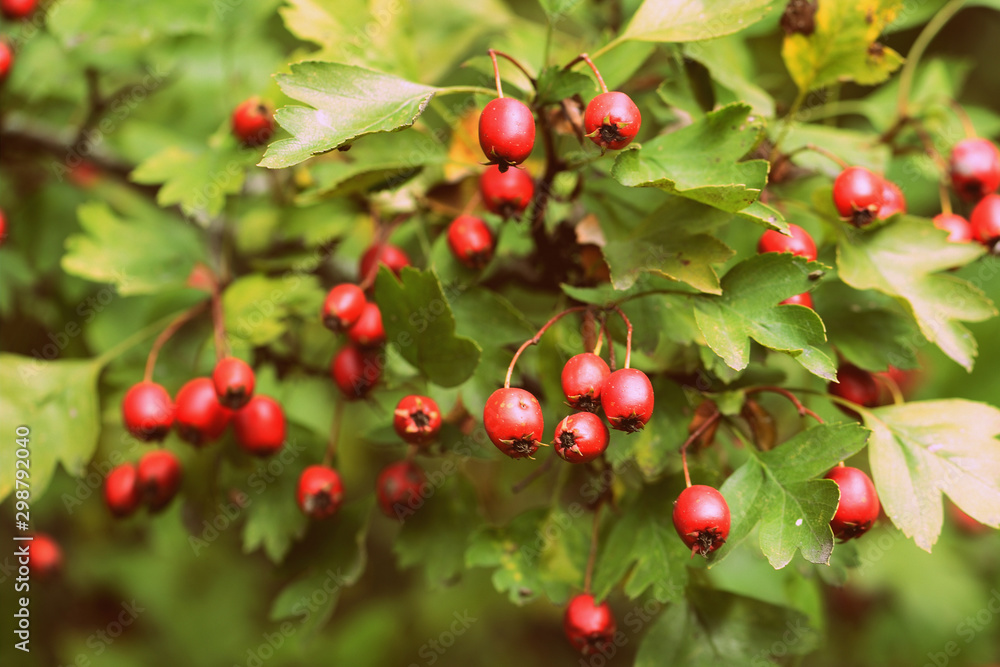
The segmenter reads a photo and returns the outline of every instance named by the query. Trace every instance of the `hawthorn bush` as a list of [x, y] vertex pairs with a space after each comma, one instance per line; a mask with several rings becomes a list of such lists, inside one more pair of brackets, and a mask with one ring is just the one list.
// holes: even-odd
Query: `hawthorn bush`
[[11, 546], [0, 573], [5, 609], [30, 609], [30, 623], [5, 613], [3, 653], [17, 665], [792, 665], [983, 665], [998, 658], [1000, 479], [997, 325], [1000, 160], [995, 55], [999, 5], [993, 0], [723, 1], [198, 0], [98, 2], [3, 0], [0, 57], [0, 343], [0, 515], [11, 536], [34, 535], [27, 578]]

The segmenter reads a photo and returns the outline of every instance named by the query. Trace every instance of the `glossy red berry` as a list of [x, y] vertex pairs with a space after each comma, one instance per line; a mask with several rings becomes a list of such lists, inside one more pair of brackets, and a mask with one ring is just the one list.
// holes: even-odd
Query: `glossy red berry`
[[39, 580], [43, 580], [54, 574], [61, 568], [63, 559], [61, 549], [56, 541], [47, 534], [35, 533], [32, 540], [27, 542], [28, 560], [28, 566], [31, 574]]
[[696, 554], [706, 556], [721, 547], [729, 536], [731, 519], [728, 505], [720, 492], [712, 487], [704, 485], [694, 485], [685, 489], [675, 502], [672, 517], [675, 528], [685, 545], [692, 549], [692, 556]]
[[974, 238], [982, 244], [992, 248], [1000, 238], [1000, 195], [994, 194], [988, 194], [975, 207], [970, 217], [970, 223]]
[[286, 419], [281, 405], [272, 398], [258, 394], [252, 397], [250, 401], [233, 415], [233, 426], [238, 443], [248, 453], [258, 456], [268, 456], [276, 453], [282, 448], [286, 435]]
[[581, 353], [570, 358], [564, 366], [561, 375], [561, 382], [563, 391], [569, 405], [574, 408], [591, 412], [596, 412], [600, 406], [601, 391], [604, 381], [610, 374], [610, 369], [607, 363], [598, 355], [591, 353]]
[[875, 216], [880, 220], [884, 220], [896, 214], [901, 214], [906, 212], [906, 205], [905, 198], [899, 186], [887, 179], [883, 179], [882, 201]]
[[840, 491], [840, 498], [837, 510], [830, 523], [834, 536], [843, 541], [859, 537], [870, 529], [879, 515], [880, 505], [874, 485], [868, 475], [854, 467], [838, 466], [828, 471], [826, 478], [836, 482]]
[[416, 464], [407, 460], [387, 465], [380, 473], [376, 483], [377, 498], [380, 509], [387, 517], [402, 520], [416, 511], [423, 502], [423, 494], [426, 481], [423, 470]]
[[436, 402], [429, 397], [417, 395], [409, 395], [400, 400], [394, 411], [393, 426], [397, 434], [408, 444], [419, 445], [426, 445], [434, 440], [440, 430], [442, 422], [441, 414]]
[[367, 302], [365, 295], [358, 285], [350, 283], [343, 283], [335, 286], [329, 291], [325, 299], [321, 315], [324, 325], [333, 332], [338, 333], [345, 330], [355, 323], [361, 315]]
[[843, 170], [834, 181], [833, 192], [833, 201], [840, 216], [856, 226], [864, 226], [873, 221], [882, 204], [883, 197], [884, 179], [880, 176], [863, 167], [854, 166]]
[[484, 204], [488, 210], [507, 218], [522, 214], [534, 196], [534, 181], [526, 170], [520, 168], [508, 169], [504, 172], [500, 172], [498, 165], [489, 165], [480, 177], [479, 185], [480, 191]]
[[123, 421], [128, 431], [136, 438], [148, 442], [159, 441], [165, 438], [174, 422], [175, 415], [174, 404], [165, 388], [158, 384], [150, 382], [141, 382], [132, 386], [125, 395], [122, 403]]
[[112, 469], [104, 481], [104, 498], [107, 506], [115, 517], [124, 517], [129, 515], [137, 509], [142, 499], [141, 492], [138, 482], [137, 467], [131, 463], [125, 463]]
[[137, 482], [141, 498], [152, 512], [156, 512], [166, 507], [175, 496], [180, 487], [182, 470], [180, 462], [174, 454], [166, 450], [159, 449], [148, 452], [142, 456], [137, 467]]
[[398, 276], [402, 268], [411, 264], [410, 260], [404, 251], [395, 245], [387, 244], [377, 244], [368, 248], [362, 256], [359, 265], [359, 275], [362, 280], [372, 272], [377, 264], [383, 264]]
[[379, 307], [374, 302], [366, 302], [363, 307], [361, 315], [347, 330], [347, 336], [356, 344], [365, 347], [377, 347], [385, 342], [386, 336]]
[[346, 398], [350, 400], [359, 399], [365, 397], [378, 381], [381, 375], [381, 367], [375, 355], [365, 351], [352, 343], [341, 348], [335, 355], [331, 363], [331, 377]]
[[0, 0], [0, 10], [6, 18], [13, 19], [24, 19], [31, 15], [37, 7], [38, 0]]
[[303, 470], [299, 479], [297, 493], [297, 500], [300, 510], [307, 516], [313, 519], [324, 519], [335, 515], [343, 502], [343, 489], [341, 479], [336, 470], [323, 465], [312, 465]]
[[13, 61], [13, 51], [9, 44], [4, 40], [0, 38], [0, 81], [3, 81], [9, 74]]
[[564, 418], [556, 427], [554, 437], [554, 445], [556, 453], [565, 460], [571, 463], [583, 463], [591, 461], [601, 456], [608, 447], [609, 439], [609, 431], [603, 420], [596, 414], [589, 412], [578, 412]]
[[968, 138], [958, 142], [952, 150], [950, 161], [950, 172], [953, 188], [960, 197], [968, 201], [975, 201], [997, 190], [1000, 185], [1000, 152], [991, 141], [981, 138]]
[[213, 381], [208, 377], [192, 379], [178, 391], [175, 402], [176, 429], [181, 438], [196, 446], [204, 445], [215, 441], [223, 434], [231, 419], [233, 413], [220, 403]]
[[613, 371], [604, 381], [601, 391], [601, 404], [608, 421], [614, 429], [632, 433], [642, 430], [653, 414], [654, 396], [653, 388], [646, 374], [637, 369], [630, 368]]
[[234, 111], [231, 118], [232, 130], [237, 139], [244, 144], [251, 147], [259, 146], [269, 141], [274, 132], [273, 110], [258, 98], [253, 97], [240, 104]]
[[815, 262], [817, 258], [817, 247], [810, 234], [800, 226], [793, 224], [788, 224], [790, 236], [786, 236], [775, 230], [769, 230], [764, 232], [759, 240], [757, 249], [759, 253], [778, 252], [778, 253], [789, 252]]
[[601, 93], [593, 98], [587, 106], [584, 115], [584, 123], [586, 135], [603, 150], [608, 149], [617, 150], [625, 147], [635, 138], [641, 126], [641, 115], [639, 109], [628, 95], [617, 91]]
[[616, 629], [616, 623], [612, 612], [606, 601], [598, 605], [591, 594], [580, 594], [570, 600], [565, 612], [563, 625], [565, 634], [573, 647], [585, 656], [599, 653], [606, 654], [612, 646]]
[[253, 369], [243, 360], [233, 357], [227, 357], [218, 362], [213, 372], [212, 378], [213, 386], [220, 404], [231, 410], [239, 409], [249, 401], [253, 394], [255, 383], [255, 375]]
[[448, 228], [447, 237], [449, 246], [454, 256], [467, 267], [477, 270], [486, 266], [492, 258], [494, 241], [493, 235], [490, 229], [483, 220], [477, 217], [468, 215], [461, 215], [452, 221]]
[[534, 116], [531, 111], [524, 103], [510, 97], [500, 97], [489, 102], [482, 112], [479, 121], [479, 139], [482, 150], [491, 164], [497, 164], [500, 172], [506, 172], [509, 167], [524, 162], [530, 155], [534, 146], [535, 132]]
[[[839, 367], [837, 375], [838, 383], [831, 382], [828, 386], [828, 393], [864, 407], [874, 407], [879, 405], [880, 394], [878, 385], [873, 375], [867, 371], [850, 364], [845, 363]], [[848, 413], [853, 415], [853, 411]]]
[[779, 305], [798, 305], [813, 308], [813, 302], [810, 293], [806, 292], [788, 298], [780, 302]]
[[495, 391], [488, 399], [484, 409], [483, 424], [489, 438], [498, 449], [511, 458], [532, 457], [540, 445], [544, 429], [542, 409], [536, 397], [528, 391], [517, 388], [502, 388]]
[[967, 243], [971, 242], [973, 238], [973, 234], [971, 226], [968, 220], [961, 216], [956, 214], [941, 213], [934, 217], [932, 221], [935, 227], [948, 233], [947, 241], [954, 243]]

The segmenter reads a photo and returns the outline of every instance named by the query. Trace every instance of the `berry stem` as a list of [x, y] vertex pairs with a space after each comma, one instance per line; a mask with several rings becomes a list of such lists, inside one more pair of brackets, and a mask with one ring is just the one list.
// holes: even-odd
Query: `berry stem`
[[791, 152], [785, 157], [790, 157], [796, 153], [805, 150], [811, 151], [824, 156], [837, 164], [842, 170], [846, 169], [850, 166], [844, 159], [824, 148], [811, 143], [808, 143]]
[[592, 576], [595, 563], [599, 538], [600, 514], [603, 505], [603, 501], [595, 508], [594, 513], [589, 553], [585, 574], [584, 585], [584, 594], [590, 594], [591, 590]]
[[915, 131], [924, 147], [926, 153], [940, 170], [946, 175], [949, 171], [949, 166], [947, 161], [937, 150], [934, 144], [934, 140], [924, 126], [917, 119], [911, 121], [914, 131]]
[[925, 26], [914, 42], [908, 54], [900, 74], [897, 102], [897, 113], [900, 118], [908, 117], [908, 105], [915, 73], [924, 52], [936, 35], [944, 26], [965, 4], [965, 0], [950, 0]]
[[210, 304], [207, 300], [198, 303], [180, 314], [173, 320], [168, 325], [155, 339], [148, 355], [144, 372], [144, 382], [152, 382], [153, 373], [159, 352], [165, 343], [186, 323], [202, 312]]
[[874, 374], [876, 381], [882, 382], [889, 391], [893, 399], [893, 402], [896, 406], [905, 403], [905, 399], [900, 388], [898, 383], [890, 376], [887, 374]]
[[608, 89], [598, 69], [587, 53], [582, 53], [564, 67], [564, 70], [568, 70], [581, 61], [586, 62], [593, 72], [600, 87], [602, 93], [607, 93]]
[[533, 87], [537, 89], [537, 81], [518, 60], [506, 53], [492, 49], [489, 50], [494, 67], [499, 95], [501, 97], [503, 97], [500, 87], [500, 80], [497, 60], [496, 59], [497, 56], [503, 57], [515, 65], [529, 80]]
[[690, 445], [699, 438], [721, 418], [722, 413], [717, 411], [701, 423], [696, 429], [690, 433], [688, 437], [682, 445], [680, 450], [682, 459], [682, 466], [685, 479], [686, 487], [691, 487], [692, 485], [687, 462], [687, 450]]
[[761, 386], [746, 390], [744, 394], [749, 395], [755, 393], [768, 392], [780, 394], [792, 402], [801, 417], [810, 417], [816, 420], [819, 424], [823, 424], [824, 420], [817, 414], [806, 406], [790, 391], [781, 387], [773, 386]]
[[602, 331], [607, 338], [609, 359], [609, 367], [612, 371], [617, 370], [616, 365], [616, 358], [613, 339], [610, 331], [607, 327], [606, 321], [602, 321]]
[[977, 133], [971, 119], [965, 109], [956, 100], [949, 98], [949, 104], [961, 122], [966, 138], [977, 138]]
[[939, 179], [938, 185], [939, 189], [939, 194], [941, 209], [942, 213], [949, 215], [953, 213], [948, 185], [943, 179]]
[[527, 347], [538, 344], [545, 331], [563, 317], [569, 314], [587, 309], [587, 306], [577, 306], [566, 309], [554, 316], [540, 328], [534, 336], [523, 343], [516, 352], [508, 368], [504, 384], [504, 388], [510, 388], [510, 382], [514, 367], [519, 357]]
[[225, 321], [220, 287], [218, 281], [215, 281], [212, 286], [211, 298], [214, 341], [217, 362], [218, 361], [228, 356], [228, 347], [226, 342], [225, 329]]
[[337, 401], [334, 408], [330, 434], [322, 462], [323, 466], [331, 466], [336, 456], [339, 440], [343, 411], [344, 401]]
[[627, 369], [630, 367], [630, 359], [633, 328], [631, 322], [618, 305], [614, 305], [613, 308], [619, 315], [625, 323], [627, 329], [626, 340], [626, 354], [624, 362], [624, 368]]
[[504, 98], [501, 81], [501, 79], [495, 50], [490, 49], [489, 52], [493, 65], [495, 76], [495, 83], [498, 95], [498, 98]]

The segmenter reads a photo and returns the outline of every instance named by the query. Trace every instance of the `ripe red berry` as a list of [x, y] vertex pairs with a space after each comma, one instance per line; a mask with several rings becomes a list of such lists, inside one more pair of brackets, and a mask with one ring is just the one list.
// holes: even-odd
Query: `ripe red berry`
[[852, 224], [860, 227], [868, 224], [873, 221], [882, 204], [884, 186], [882, 177], [863, 167], [854, 167], [843, 170], [834, 181], [833, 190], [833, 201], [841, 217], [846, 219]]
[[[828, 392], [833, 395], [849, 401], [863, 407], [874, 407], [878, 405], [880, 394], [878, 385], [872, 374], [854, 365], [845, 363], [839, 367], [837, 375], [838, 383], [832, 382], [828, 384]], [[847, 413], [854, 416], [853, 410]]]
[[335, 355], [331, 363], [330, 372], [332, 378], [347, 400], [363, 399], [377, 383], [381, 375], [381, 367], [375, 355], [360, 348], [353, 344], [348, 344], [340, 349]]
[[675, 529], [682, 540], [692, 551], [692, 555], [697, 554], [705, 556], [721, 547], [729, 536], [731, 518], [728, 505], [719, 491], [712, 487], [703, 485], [694, 485], [685, 489], [675, 502], [672, 516]]
[[393, 426], [396, 432], [405, 442], [415, 445], [425, 445], [435, 439], [441, 427], [442, 420], [440, 411], [436, 402], [429, 397], [417, 395], [409, 395], [400, 400], [394, 412]]
[[563, 391], [570, 406], [577, 409], [595, 413], [600, 406], [601, 389], [604, 381], [610, 374], [609, 366], [601, 357], [592, 353], [581, 353], [570, 358], [564, 366], [561, 375], [561, 382]]
[[787, 252], [800, 256], [812, 261], [817, 260], [817, 247], [810, 234], [800, 226], [793, 224], [788, 224], [790, 236], [786, 236], [775, 230], [765, 231], [760, 238], [757, 249], [759, 253], [776, 252], [780, 253]]
[[138, 479], [136, 466], [131, 463], [125, 463], [112, 469], [104, 482], [104, 499], [112, 514], [117, 517], [124, 517], [134, 512], [138, 507], [142, 499]]
[[377, 347], [385, 342], [386, 336], [379, 307], [374, 302], [366, 302], [363, 307], [361, 315], [347, 330], [347, 336], [358, 345], [365, 347]]
[[486, 266], [492, 258], [494, 241], [492, 232], [482, 219], [468, 215], [460, 215], [449, 225], [447, 236], [449, 246], [454, 256], [469, 268], [477, 270]]
[[887, 179], [883, 179], [882, 202], [875, 216], [882, 221], [893, 215], [906, 212], [906, 205], [905, 198], [899, 186]]
[[601, 456], [608, 446], [609, 440], [609, 431], [603, 420], [596, 414], [589, 412], [578, 412], [564, 418], [556, 427], [554, 437], [554, 444], [556, 453], [565, 460], [571, 463], [583, 463], [591, 461]]
[[879, 515], [880, 505], [874, 485], [868, 475], [855, 467], [837, 466], [830, 470], [825, 478], [836, 482], [840, 490], [840, 498], [837, 510], [830, 523], [835, 537], [843, 541], [849, 540], [860, 536], [869, 530]]
[[259, 456], [269, 456], [279, 451], [283, 446], [286, 435], [286, 419], [281, 405], [272, 398], [258, 394], [252, 397], [250, 401], [233, 415], [233, 426], [238, 443], [248, 453]]
[[168, 451], [160, 449], [148, 452], [142, 456], [137, 467], [137, 483], [141, 498], [149, 507], [151, 511], [156, 512], [166, 507], [175, 496], [180, 487], [181, 479], [181, 465], [175, 455]]
[[598, 605], [591, 594], [582, 594], [574, 597], [567, 606], [564, 617], [564, 631], [571, 645], [585, 656], [599, 653], [606, 654], [612, 645], [616, 629], [616, 622], [607, 601]]
[[801, 305], [809, 308], [813, 308], [813, 302], [810, 293], [806, 292], [788, 298], [780, 302], [779, 305]]
[[641, 115], [639, 109], [628, 95], [617, 91], [612, 91], [599, 94], [590, 101], [585, 110], [584, 121], [586, 135], [603, 150], [609, 149], [616, 150], [626, 147], [635, 137], [641, 126]]
[[160, 441], [166, 436], [174, 421], [174, 404], [165, 388], [158, 384], [150, 382], [141, 382], [132, 386], [124, 396], [122, 405], [123, 421], [128, 431], [136, 438], [147, 442]]
[[13, 19], [24, 19], [31, 15], [36, 9], [38, 0], [0, 0], [0, 10], [6, 18]]
[[407, 461], [401, 461], [387, 466], [381, 471], [377, 479], [376, 486], [378, 503], [381, 510], [387, 517], [401, 520], [415, 512], [423, 502], [423, 488], [426, 482], [424, 472], [417, 464]]
[[8, 43], [4, 40], [0, 38], [0, 81], [3, 81], [8, 75], [12, 65], [13, 59], [13, 51]]
[[336, 470], [323, 465], [312, 465], [303, 470], [299, 479], [297, 493], [297, 500], [300, 510], [307, 516], [314, 519], [323, 519], [333, 516], [338, 511], [343, 499], [343, 489], [340, 477]]
[[493, 100], [486, 105], [479, 119], [479, 139], [482, 150], [491, 164], [497, 164], [500, 172], [506, 172], [509, 166], [520, 164], [530, 156], [534, 145], [535, 133], [534, 117], [531, 111], [524, 103], [510, 97], [502, 97]]
[[631, 368], [613, 371], [605, 380], [601, 389], [601, 405], [609, 422], [614, 429], [632, 433], [642, 430], [651, 417], [654, 405], [654, 395], [653, 388], [646, 374], [637, 369]]
[[338, 333], [348, 328], [356, 322], [361, 315], [366, 303], [366, 297], [359, 286], [351, 283], [343, 283], [335, 286], [328, 292], [322, 309], [321, 318], [325, 326], [333, 332]]
[[219, 402], [226, 408], [233, 410], [238, 409], [245, 405], [252, 397], [255, 384], [255, 375], [253, 369], [243, 360], [233, 357], [227, 357], [218, 362], [213, 372], [212, 381]]
[[960, 531], [968, 535], [984, 534], [995, 530], [972, 517], [952, 502], [948, 502], [947, 505], [948, 514], [950, 519]]
[[960, 197], [968, 201], [975, 201], [997, 190], [1000, 185], [1000, 152], [991, 141], [981, 138], [968, 138], [960, 141], [953, 147], [950, 159], [950, 172], [953, 188]]
[[57, 542], [47, 534], [36, 533], [27, 544], [28, 560], [28, 566], [32, 575], [40, 580], [44, 580], [60, 569], [62, 564], [62, 552]]
[[240, 142], [251, 147], [259, 146], [269, 141], [274, 132], [273, 110], [266, 104], [256, 97], [252, 97], [239, 105], [233, 112], [231, 120], [233, 133]]
[[492, 212], [508, 218], [518, 215], [524, 211], [534, 196], [534, 181], [526, 170], [518, 168], [512, 169], [501, 172], [497, 165], [490, 165], [485, 169], [480, 178], [479, 185], [481, 195], [487, 209]]
[[954, 214], [941, 213], [934, 217], [932, 221], [935, 227], [949, 233], [946, 241], [954, 243], [968, 243], [972, 241], [973, 234], [970, 222], [960, 215]]
[[204, 445], [215, 441], [223, 434], [231, 419], [233, 413], [220, 403], [213, 381], [205, 376], [189, 381], [178, 391], [175, 402], [176, 429], [181, 438], [196, 446]]
[[498, 449], [511, 458], [532, 457], [541, 443], [544, 429], [542, 409], [536, 397], [528, 391], [517, 388], [501, 388], [492, 393], [485, 404], [483, 422], [487, 434]]
[[1000, 238], [1000, 195], [994, 194], [988, 194], [975, 207], [970, 217], [970, 223], [974, 238], [984, 245], [992, 248]]
[[368, 248], [362, 256], [359, 265], [359, 275], [362, 280], [368, 276], [375, 268], [377, 264], [383, 264], [398, 276], [402, 268], [411, 264], [409, 258], [403, 250], [396, 246], [389, 244], [377, 244]]

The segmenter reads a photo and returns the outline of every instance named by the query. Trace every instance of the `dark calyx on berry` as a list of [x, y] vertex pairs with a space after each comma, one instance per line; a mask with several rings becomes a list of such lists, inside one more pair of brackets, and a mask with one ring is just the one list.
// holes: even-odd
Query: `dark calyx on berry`
[[689, 536], [693, 537], [695, 543], [691, 545], [692, 551], [692, 556], [695, 554], [701, 555], [707, 558], [710, 553], [722, 547], [725, 543], [726, 539], [718, 529], [710, 527], [694, 533], [689, 533]]

